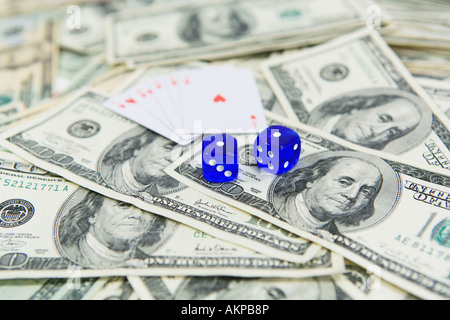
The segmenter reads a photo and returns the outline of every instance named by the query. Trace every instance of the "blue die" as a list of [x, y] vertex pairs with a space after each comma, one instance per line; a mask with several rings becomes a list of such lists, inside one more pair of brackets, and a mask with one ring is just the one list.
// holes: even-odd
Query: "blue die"
[[268, 172], [275, 175], [283, 174], [295, 167], [299, 160], [301, 149], [301, 140], [298, 134], [291, 129], [281, 126], [271, 126], [259, 134], [254, 144], [254, 154], [259, 167]]
[[238, 147], [237, 141], [234, 137], [224, 134], [219, 134], [213, 135], [204, 138], [202, 148], [202, 161], [203, 175], [205, 179], [211, 182], [216, 183], [230, 182], [237, 179], [239, 172]]

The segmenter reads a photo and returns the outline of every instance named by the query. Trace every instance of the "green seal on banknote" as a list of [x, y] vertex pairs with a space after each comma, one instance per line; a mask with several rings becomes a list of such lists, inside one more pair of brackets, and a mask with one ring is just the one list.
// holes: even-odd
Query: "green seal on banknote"
[[0, 106], [8, 104], [12, 102], [12, 98], [8, 96], [4, 95], [0, 95]]
[[435, 226], [435, 227], [432, 232], [432, 240], [438, 243], [438, 244], [447, 248], [450, 248], [450, 221], [449, 219], [445, 219]]

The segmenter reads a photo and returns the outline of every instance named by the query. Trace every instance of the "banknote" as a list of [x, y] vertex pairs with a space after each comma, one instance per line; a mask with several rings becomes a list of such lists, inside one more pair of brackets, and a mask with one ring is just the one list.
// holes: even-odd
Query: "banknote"
[[46, 31], [45, 14], [37, 14], [18, 15], [7, 17], [0, 17], [0, 49], [6, 49], [10, 47], [19, 46], [27, 43], [31, 43], [45, 39]]
[[[111, 14], [136, 9], [154, 8], [157, 4], [160, 6], [178, 4], [188, 4], [193, 1], [181, 0], [116, 0], [114, 1], [95, 1], [85, 2], [77, 6], [67, 7], [65, 14], [61, 16], [60, 23], [60, 45], [64, 48], [78, 53], [89, 54], [96, 54], [103, 53], [105, 49], [105, 36], [106, 32], [105, 21], [106, 17]], [[193, 2], [205, 1], [206, 0], [197, 0]]]
[[0, 296], [3, 301], [46, 300], [57, 300], [61, 301], [68, 300], [137, 300], [140, 298], [131, 286], [126, 277], [92, 278], [82, 278], [68, 278], [36, 279], [22, 279], [4, 280], [0, 281]]
[[[27, 231], [16, 227], [17, 232], [6, 232], [2, 234], [3, 259], [8, 265], [2, 266], [1, 278], [64, 277], [73, 278], [91, 276], [122, 274], [128, 275], [137, 274], [192, 274], [188, 269], [200, 268], [193, 273], [198, 275], [222, 273], [236, 275], [242, 273], [237, 269], [248, 269], [248, 275], [278, 274], [279, 276], [306, 277], [310, 274], [318, 274], [337, 273], [342, 266], [339, 257], [332, 257], [329, 251], [324, 250], [309, 263], [300, 265], [263, 257], [249, 250], [241, 249], [213, 238], [204, 233], [157, 218], [151, 219], [154, 226], [146, 229], [145, 237], [154, 239], [144, 244], [141, 236], [141, 240], [136, 239], [136, 234], [129, 233], [131, 223], [126, 221], [115, 222], [113, 228], [124, 227], [121, 231], [116, 231], [115, 241], [110, 234], [108, 245], [103, 246], [96, 240], [88, 235], [82, 237], [79, 231], [64, 231], [63, 222], [59, 223], [64, 217], [54, 216], [44, 222], [49, 226], [34, 226]], [[2, 211], [5, 221], [12, 223], [14, 211], [19, 211], [19, 219], [24, 218], [22, 222], [18, 221], [17, 227], [31, 219], [38, 207], [36, 202], [31, 203], [20, 199], [21, 205], [9, 205], [7, 200], [2, 202]], [[8, 160], [2, 160], [2, 167], [16, 168], [8, 171], [22, 172], [38, 172], [40, 176], [33, 178], [49, 182], [43, 178], [44, 172], [33, 166], [23, 163], [13, 163]], [[117, 247], [126, 238], [126, 242], [140, 241], [139, 247], [143, 248], [142, 252]], [[24, 189], [28, 186], [36, 191], [32, 182], [5, 179], [4, 185], [17, 187], [24, 183]], [[62, 190], [51, 178], [53, 185], [41, 185], [45, 189]], [[63, 239], [66, 232], [77, 233], [74, 239]], [[133, 214], [121, 219], [135, 220], [142, 224], [144, 219], [136, 220]], [[45, 246], [52, 234], [56, 245]], [[53, 195], [52, 202], [64, 208], [65, 204], [55, 200]], [[113, 206], [125, 208], [127, 206], [114, 201]], [[85, 192], [82, 200], [95, 201], [87, 199], [89, 192]], [[40, 199], [47, 197], [46, 201], [49, 205], [48, 195], [40, 194]], [[86, 202], [76, 204], [75, 207], [86, 206]], [[21, 257], [19, 264], [15, 264], [17, 256]], [[52, 231], [52, 223], [59, 225]], [[11, 172], [0, 172], [10, 177]], [[20, 212], [21, 208], [30, 209], [26, 212]], [[96, 223], [98, 228], [102, 225], [107, 226], [103, 223]], [[31, 199], [22, 194], [20, 196], [26, 199]], [[76, 196], [77, 191], [68, 198]], [[100, 215], [101, 209], [94, 215]], [[128, 270], [118, 270], [121, 268], [128, 268]], [[92, 203], [87, 206], [96, 207]], [[112, 210], [116, 216], [118, 211]], [[34, 238], [42, 241], [29, 240]], [[107, 233], [105, 227], [103, 236]], [[179, 243], [184, 243], [181, 249]], [[24, 203], [28, 208], [22, 207]], [[160, 221], [155, 224], [155, 219]], [[14, 196], [19, 197], [16, 192]], [[204, 270], [210, 268], [215, 270]]]
[[448, 50], [437, 49], [433, 48], [408, 48], [391, 46], [391, 47], [411, 73], [415, 76], [416, 79], [424, 78], [441, 79], [443, 80], [450, 77], [450, 67], [447, 62], [450, 56]]
[[[90, 190], [97, 192], [107, 197], [133, 204], [140, 209], [161, 215], [230, 242], [249, 247], [253, 250], [274, 258], [300, 263], [307, 262], [315, 256], [320, 247], [291, 233], [272, 225], [241, 210], [219, 202], [183, 184], [167, 175], [163, 170], [184, 152], [189, 152], [190, 146], [184, 148], [104, 108], [101, 104], [109, 97], [89, 90], [80, 93], [66, 103], [27, 123], [21, 128], [29, 127], [23, 131], [17, 126], [5, 132], [0, 144], [25, 160]], [[243, 145], [239, 154], [243, 162], [248, 161], [247, 149]]]
[[316, 45], [333, 39], [349, 32], [355, 31], [355, 25], [350, 25], [333, 31], [317, 34], [310, 34], [295, 38], [283, 38], [270, 40], [270, 42], [262, 42], [241, 44], [238, 46], [231, 46], [227, 48], [213, 49], [196, 53], [195, 55], [176, 55], [172, 57], [164, 56], [163, 58], [159, 57], [155, 58], [150, 56], [139, 60], [129, 60], [124, 64], [130, 69], [134, 69], [166, 65], [171, 65], [189, 62], [195, 58], [195, 61], [199, 60], [213, 62], [219, 60], [234, 58], [245, 58], [249, 56], [256, 55], [271, 51], [276, 51], [294, 49]]
[[430, 79], [421, 79], [417, 81], [433, 99], [436, 103], [446, 115], [450, 120], [450, 82], [436, 80]]
[[261, 301], [270, 300], [365, 300], [364, 295], [353, 287], [352, 283], [343, 276], [336, 276], [332, 277], [317, 277], [302, 279], [251, 278], [247, 279], [232, 277], [128, 277], [129, 282], [141, 300], [227, 300], [231, 301], [236, 300], [244, 301], [253, 300]]
[[0, 0], [0, 16], [9, 16], [15, 14], [20, 14], [25, 13], [42, 10], [42, 8], [51, 9], [58, 8], [58, 7], [71, 4], [72, 5], [76, 5], [84, 0], [43, 0], [39, 1], [29, 0]]
[[[431, 172], [428, 166], [420, 167], [397, 156], [361, 148], [316, 129], [271, 115], [268, 119], [270, 125], [283, 125], [297, 130], [302, 139], [302, 153], [299, 164], [287, 174], [278, 176], [267, 174], [260, 170], [255, 161], [240, 166], [240, 175], [235, 183], [210, 184], [205, 181], [198, 161], [202, 156], [201, 145], [197, 144], [195, 151], [182, 157], [165, 170], [174, 178], [208, 195], [239, 208], [341, 254], [349, 260], [365, 268], [378, 267], [382, 278], [421, 298], [432, 297], [449, 298], [449, 258], [448, 239], [450, 178], [447, 170], [434, 168]], [[255, 141], [255, 137], [243, 136], [237, 138], [239, 144]], [[249, 153], [253, 153], [253, 143], [249, 148]]]
[[[77, 80], [79, 79], [96, 77], [98, 73], [94, 71], [100, 68], [100, 65], [104, 65], [104, 60], [101, 54], [95, 55], [89, 55], [63, 49], [59, 49], [59, 62], [56, 82], [53, 95], [57, 96], [78, 89], [86, 85], [87, 81]], [[112, 68], [105, 68], [106, 66], [102, 67], [107, 70]], [[91, 77], [90, 74], [94, 74]]]
[[22, 104], [26, 107], [31, 106], [35, 100], [35, 96], [37, 97], [42, 86], [42, 70], [38, 65], [34, 65], [24, 70], [18, 72], [14, 70], [4, 70], [0, 71], [0, 80], [3, 85], [0, 91], [0, 107], [5, 107], [14, 103], [18, 103]]
[[4, 105], [0, 106], [0, 125], [3, 123], [7, 122], [11, 117], [16, 116], [26, 110], [26, 106], [23, 103], [19, 102], [14, 102]]
[[87, 3], [80, 6], [73, 7], [73, 11], [68, 8], [68, 14], [63, 16], [60, 20], [60, 28], [59, 43], [62, 48], [75, 52], [89, 55], [102, 53], [104, 48], [104, 36], [105, 32], [104, 27], [104, 17], [109, 14], [116, 11], [113, 3], [109, 2], [103, 3]]
[[[61, 65], [58, 73], [57, 86], [54, 91], [52, 97], [62, 97], [66, 96], [70, 93], [81, 90], [84, 88], [91, 86], [95, 86], [95, 83], [102, 82], [106, 82], [111, 76], [115, 76], [119, 72], [124, 72], [120, 66], [114, 67], [105, 63], [104, 55], [95, 55], [93, 59], [86, 60], [87, 63], [77, 70], [79, 72], [67, 72], [68, 70], [64, 68], [73, 69], [75, 68], [77, 63], [73, 63], [73, 59], [65, 62], [65, 66], [61, 70]], [[70, 56], [74, 56], [73, 52]]]
[[27, 278], [67, 278], [76, 280], [81, 277], [179, 275], [220, 275], [274, 277], [305, 277], [338, 273], [343, 270], [343, 259], [323, 248], [311, 261], [304, 264], [297, 264], [267, 257], [245, 248], [216, 239], [209, 235], [154, 214], [148, 213], [122, 202], [110, 199], [76, 185], [23, 161], [11, 154], [0, 154], [0, 205], [2, 230], [0, 234], [0, 279]]
[[52, 20], [46, 20], [45, 25], [45, 35], [43, 39], [35, 42], [27, 42], [21, 45], [7, 48], [0, 51], [0, 78], [4, 85], [0, 90], [0, 103], [18, 102], [22, 102], [28, 107], [32, 107], [37, 105], [47, 98], [51, 97], [55, 83], [58, 66], [58, 48], [55, 39], [57, 30]]
[[450, 47], [450, 38], [449, 33], [450, 29], [448, 25], [442, 24], [431, 25], [429, 22], [418, 23], [417, 21], [413, 23], [404, 21], [406, 22], [397, 22], [395, 25], [395, 29], [385, 35], [386, 41], [391, 45], [407, 47], [411, 47], [438, 48], [444, 50], [448, 50]]
[[379, 277], [380, 268], [373, 267], [369, 270], [365, 269], [360, 266], [349, 261], [345, 261], [345, 267], [344, 276], [357, 288], [364, 294], [366, 300], [396, 300], [400, 301], [409, 300], [420, 300], [417, 297], [385, 281]]
[[262, 67], [268, 81], [284, 108], [289, 118], [316, 128], [357, 145], [373, 150], [399, 155], [408, 160], [438, 168], [450, 169], [450, 124], [449, 120], [424, 90], [414, 79], [398, 58], [386, 44], [378, 32], [364, 29], [314, 48], [265, 62]]
[[60, 279], [53, 278], [55, 279], [25, 279], [3, 280], [0, 281], [0, 296], [3, 301], [14, 300], [71, 300], [91, 300], [94, 295], [98, 294], [107, 282], [107, 278]]
[[449, 49], [450, 43], [448, 20], [448, 14], [450, 7], [448, 1], [405, 1], [377, 0], [376, 2], [381, 11], [395, 18], [393, 22], [393, 28], [385, 36], [386, 41], [391, 44], [407, 47], [425, 47]]
[[119, 13], [110, 15], [106, 21], [106, 43], [109, 63], [144, 60], [148, 63], [151, 59], [161, 64], [166, 60], [177, 58], [192, 60], [200, 55], [203, 59], [207, 53], [217, 54], [217, 49], [238, 48], [243, 45], [252, 43], [262, 50], [274, 40], [288, 40], [294, 37], [299, 38], [306, 35], [321, 35], [330, 30], [336, 30], [349, 25], [362, 26], [363, 15], [359, 7], [353, 2], [346, 0], [333, 1], [327, 0], [314, 1], [308, 0], [301, 1], [291, 0], [246, 0], [242, 1], [216, 1], [186, 6], [187, 5], [161, 7], [157, 10], [153, 9]]
[[124, 83], [128, 82], [131, 77], [132, 79], [135, 75], [133, 70], [130, 70], [123, 65], [119, 65], [112, 68], [107, 72], [97, 76], [95, 79], [88, 78], [90, 83], [90, 87], [93, 89], [112, 96], [116, 94], [121, 93], [120, 89]]
[[111, 277], [105, 279], [105, 282], [101, 288], [90, 297], [89, 296], [90, 300], [104, 300], [113, 301], [122, 300], [131, 301], [140, 299], [138, 295], [134, 290], [130, 284], [126, 277]]
[[[0, 106], [0, 132], [2, 132], [6, 130], [10, 126], [14, 124], [15, 125], [17, 119], [19, 119], [22, 115], [22, 114], [27, 112], [24, 104], [20, 102], [14, 102], [6, 105]], [[3, 152], [8, 152], [7, 150], [2, 147], [0, 147], [0, 151]]]
[[[62, 98], [56, 98], [43, 103], [38, 106], [31, 108], [26, 108], [24, 104], [19, 102], [20, 103], [13, 103], [11, 104], [16, 105], [19, 112], [14, 112], [10, 113], [4, 118], [0, 120], [0, 132], [6, 131], [10, 128], [15, 126], [34, 117], [38, 115], [45, 110], [49, 110], [58, 105], [62, 103], [67, 97]], [[7, 108], [9, 105], [3, 106]], [[0, 109], [4, 107], [0, 107]], [[24, 108], [24, 110], [20, 109]]]

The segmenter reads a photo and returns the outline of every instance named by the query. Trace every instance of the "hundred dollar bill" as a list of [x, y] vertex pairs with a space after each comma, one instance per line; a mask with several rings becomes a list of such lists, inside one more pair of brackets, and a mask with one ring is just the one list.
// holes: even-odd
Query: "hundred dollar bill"
[[355, 30], [355, 26], [350, 25], [346, 27], [342, 27], [337, 30], [330, 31], [325, 33], [317, 34], [311, 34], [295, 38], [283, 38], [271, 40], [268, 42], [248, 43], [237, 46], [205, 51], [197, 53], [193, 56], [186, 55], [182, 56], [167, 57], [155, 59], [151, 57], [144, 58], [141, 60], [129, 60], [124, 64], [130, 69], [134, 69], [146, 67], [151, 67], [161, 65], [172, 65], [190, 61], [194, 59], [198, 60], [214, 62], [214, 61], [233, 58], [242, 58], [248, 56], [255, 55], [271, 51], [277, 51], [290, 49], [294, 49], [298, 50], [299, 47], [305, 47], [314, 45], [325, 42]]
[[447, 50], [450, 48], [450, 38], [449, 33], [450, 29], [448, 24], [438, 24], [432, 25], [428, 22], [410, 22], [402, 21], [400, 22], [396, 22], [394, 26], [390, 32], [386, 32], [384, 36], [385, 40], [391, 45], [396, 46], [413, 47], [436, 48]]
[[220, 50], [232, 48], [237, 49], [244, 45], [252, 44], [261, 51], [273, 41], [289, 40], [293, 38], [299, 39], [303, 36], [323, 35], [328, 31], [334, 31], [351, 25], [355, 28], [362, 26], [363, 15], [359, 7], [349, 0], [332, 1], [328, 0], [280, 0], [249, 0], [239, 1], [230, 0], [226, 1], [201, 2], [194, 5], [165, 6], [154, 9], [120, 13], [111, 15], [107, 18], [106, 27], [107, 31], [106, 38], [109, 63], [121, 63], [129, 61], [143, 61], [163, 64], [167, 60], [192, 60], [199, 57], [205, 58], [209, 54], [216, 55]]
[[87, 3], [80, 6], [76, 6], [67, 9], [67, 14], [62, 17], [60, 21], [60, 27], [59, 44], [64, 49], [83, 54], [100, 54], [104, 49], [104, 36], [105, 32], [104, 27], [104, 17], [109, 14], [116, 11], [114, 7], [114, 3], [108, 2], [103, 3]]
[[45, 39], [46, 31], [46, 25], [45, 21], [46, 17], [42, 14], [30, 14], [26, 15], [18, 15], [6, 17], [0, 17], [0, 49], [6, 49], [10, 47], [19, 46], [27, 43], [31, 43]]
[[436, 80], [428, 79], [423, 78], [423, 79], [418, 80], [419, 84], [424, 88], [446, 115], [450, 120], [450, 82]]
[[[97, 86], [102, 86], [102, 92], [108, 92], [108, 90], [111, 86], [110, 80], [115, 77], [123, 75], [125, 78], [132, 73], [123, 66], [118, 66], [114, 67], [105, 63], [105, 59], [103, 55], [97, 55], [89, 56], [67, 51], [60, 51], [60, 58], [61, 62], [58, 74], [57, 86], [51, 98], [68, 96], [67, 94], [81, 90], [87, 87], [97, 88]], [[120, 83], [123, 79], [116, 79], [116, 81]]]
[[[241, 165], [238, 180], [232, 183], [214, 184], [207, 183], [203, 178], [201, 166], [197, 166], [202, 155], [201, 145], [197, 145], [194, 153], [183, 156], [165, 170], [174, 178], [210, 196], [246, 211], [271, 223], [337, 252], [349, 260], [367, 269], [378, 267], [382, 278], [421, 298], [450, 298], [449, 288], [450, 256], [448, 231], [450, 222], [450, 179], [447, 170], [437, 168], [431, 171], [429, 166], [422, 167], [393, 155], [358, 147], [313, 128], [268, 115], [269, 125], [284, 125], [297, 130], [302, 139], [302, 153], [299, 164], [287, 174], [278, 176], [267, 174], [260, 170], [256, 161]], [[255, 137], [243, 136], [237, 138], [240, 145], [249, 141], [255, 141]], [[253, 152], [254, 145], [249, 145], [249, 153]]]
[[215, 238], [207, 234], [151, 213], [145, 212], [129, 204], [108, 198], [67, 181], [8, 154], [0, 154], [0, 279], [33, 278], [68, 278], [75, 281], [82, 277], [133, 276], [227, 275], [249, 277], [293, 277], [298, 278], [334, 274], [343, 271], [343, 258], [327, 250], [321, 249], [313, 259], [303, 265], [264, 256], [253, 251]]
[[[66, 103], [32, 120], [3, 133], [0, 144], [25, 160], [90, 190], [95, 191], [107, 197], [130, 203], [143, 210], [152, 212], [200, 230], [218, 238], [247, 247], [271, 257], [299, 263], [307, 262], [315, 256], [320, 247], [291, 233], [269, 224], [243, 211], [217, 201], [183, 184], [164, 173], [164, 169], [183, 152], [189, 153], [190, 146], [183, 148], [170, 141], [103, 107], [102, 103], [109, 98], [104, 95], [90, 91], [80, 93]], [[243, 146], [239, 151], [242, 162], [248, 161], [247, 149]]]
[[[27, 121], [33, 117], [35, 117], [45, 110], [49, 110], [60, 104], [68, 98], [67, 96], [65, 97], [51, 99], [44, 103], [32, 108], [27, 108], [17, 113], [13, 113], [4, 119], [0, 120], [0, 132], [3, 132], [25, 121]], [[24, 109], [25, 107], [22, 103], [19, 103], [21, 106], [22, 104]], [[21, 109], [20, 105], [17, 109]]]
[[4, 280], [0, 281], [0, 298], [5, 301], [12, 300], [16, 301], [33, 300], [136, 300], [140, 299], [125, 277], [93, 278], [87, 278], [67, 277], [69, 278], [37, 279], [22, 279]]
[[244, 301], [253, 300], [261, 301], [266, 300], [365, 300], [364, 295], [348, 280], [342, 276], [335, 276], [331, 277], [319, 277], [300, 279], [253, 278], [249, 279], [230, 277], [136, 277], [128, 277], [129, 282], [140, 298], [142, 300], [238, 300]]
[[54, 93], [56, 95], [63, 93], [71, 87], [75, 83], [80, 82], [85, 83], [76, 79], [82, 77], [87, 77], [89, 73], [96, 70], [97, 66], [104, 63], [101, 55], [91, 55], [83, 54], [72, 51], [61, 49], [59, 52], [59, 58], [58, 73]]
[[[24, 104], [20, 102], [15, 102], [17, 103], [11, 103], [7, 105], [1, 106], [0, 107], [0, 132], [2, 132], [7, 129], [10, 125], [14, 124], [15, 125], [18, 118], [20, 118], [22, 114], [27, 113], [26, 108]], [[8, 151], [2, 147], [0, 147], [0, 151], [4, 152]]]
[[380, 10], [387, 13], [395, 18], [392, 30], [386, 33], [384, 37], [388, 43], [408, 47], [422, 47], [441, 48], [448, 49], [450, 45], [448, 18], [448, 13], [450, 9], [448, 1], [443, 1], [439, 2], [433, 1], [403, 1], [377, 0], [377, 4], [381, 6]]
[[0, 106], [0, 125], [4, 123], [9, 121], [13, 116], [16, 116], [26, 110], [26, 106], [23, 103], [19, 102], [15, 102]]
[[414, 75], [416, 79], [420, 80], [421, 78], [444, 79], [450, 77], [450, 67], [447, 62], [450, 56], [449, 51], [436, 48], [409, 48], [390, 46], [399, 57], [410, 72]]
[[4, 16], [41, 10], [46, 9], [46, 10], [53, 9], [57, 8], [57, 7], [70, 4], [73, 5], [78, 4], [84, 0], [43, 0], [39, 1], [31, 0], [0, 0], [0, 16]]
[[[96, 3], [85, 3], [79, 6], [75, 6], [67, 9], [67, 14], [63, 16], [60, 22], [60, 35], [59, 42], [62, 48], [71, 50], [78, 53], [87, 54], [101, 54], [104, 50], [105, 28], [104, 21], [105, 17], [110, 14], [125, 9], [128, 1], [107, 1]], [[142, 5], [147, 5], [153, 1], [142, 1]]]
[[123, 64], [118, 66], [114, 67], [105, 73], [96, 77], [89, 85], [84, 87], [90, 87], [95, 90], [97, 90], [106, 94], [113, 96], [117, 93], [121, 93], [118, 88], [122, 87], [123, 83], [129, 81], [129, 78], [132, 78], [134, 75], [134, 71], [127, 69]]
[[328, 43], [293, 54], [267, 61], [262, 67], [263, 71], [289, 118], [319, 129], [360, 146], [393, 154], [399, 155], [408, 160], [438, 168], [450, 169], [450, 122], [425, 91], [418, 84], [377, 32], [368, 30], [361, 30]]
[[105, 46], [105, 19], [110, 14], [133, 9], [141, 9], [151, 7], [153, 8], [156, 4], [161, 5], [176, 3], [188, 3], [188, 0], [157, 1], [152, 0], [117, 0], [113, 1], [109, 1], [85, 2], [78, 6], [71, 6], [66, 8], [66, 13], [62, 18], [60, 22], [61, 26], [60, 43], [62, 47], [78, 53], [91, 54], [96, 54], [104, 52]]
[[161, 5], [192, 2], [192, 0], [122, 0], [109, 1], [85, 2], [78, 6], [70, 6], [66, 8], [66, 14], [62, 16], [60, 23], [60, 45], [65, 48], [75, 52], [87, 54], [96, 54], [103, 53], [105, 49], [105, 35], [106, 31], [105, 22], [106, 17], [110, 14], [128, 10], [137, 9], [141, 10], [149, 7], [153, 8], [156, 5]]
[[13, 300], [92, 300], [95, 294], [99, 294], [100, 290], [104, 287], [107, 282], [107, 278], [75, 278], [58, 279], [24, 279], [4, 280], [0, 281], [0, 297], [2, 301]]
[[420, 300], [417, 297], [385, 281], [379, 277], [380, 268], [375, 266], [368, 270], [346, 260], [344, 276], [357, 288], [362, 292], [367, 300]]
[[130, 284], [126, 277], [111, 277], [106, 279], [106, 280], [102, 287], [94, 294], [88, 299], [93, 300], [109, 300], [107, 301], [116, 300], [138, 300], [140, 299], [138, 295], [134, 290]]
[[27, 107], [32, 105], [35, 98], [34, 98], [42, 87], [42, 71], [38, 66], [33, 66], [30, 68], [17, 72], [13, 70], [4, 70], [0, 71], [0, 80], [3, 85], [0, 89], [0, 107], [5, 107], [12, 104], [17, 103], [21, 104]]
[[6, 49], [0, 50], [0, 79], [4, 85], [0, 90], [0, 103], [17, 102], [22, 102], [28, 107], [32, 107], [38, 104], [52, 95], [55, 83], [58, 66], [58, 48], [55, 39], [56, 29], [52, 20], [46, 20], [45, 25], [45, 35], [42, 40], [22, 44], [18, 46], [10, 47]]

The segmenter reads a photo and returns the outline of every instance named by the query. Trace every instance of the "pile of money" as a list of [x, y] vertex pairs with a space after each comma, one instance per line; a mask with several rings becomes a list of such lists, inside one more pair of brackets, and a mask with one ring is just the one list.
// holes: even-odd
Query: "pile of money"
[[400, 57], [411, 73], [420, 78], [431, 78], [441, 80], [450, 78], [450, 71], [448, 65], [444, 62], [449, 59], [448, 50], [450, 43], [450, 22], [449, 18], [450, 4], [446, 1], [415, 1], [379, 0], [378, 2], [386, 11], [385, 19], [391, 19], [391, 27], [387, 28], [383, 32], [384, 38]]
[[[395, 0], [225, 0], [1, 1], [0, 6], [0, 259], [0, 300], [77, 300], [404, 300], [408, 299], [445, 300], [450, 299], [450, 124], [449, 5], [447, 1]], [[276, 176], [261, 172], [252, 152], [256, 134], [238, 134], [240, 169], [237, 182], [215, 184], [203, 179], [201, 139], [183, 147], [103, 107], [104, 101], [154, 76], [168, 74], [186, 66], [222, 65], [253, 70], [269, 124], [286, 126], [298, 132], [303, 142], [300, 163], [287, 174]]]

